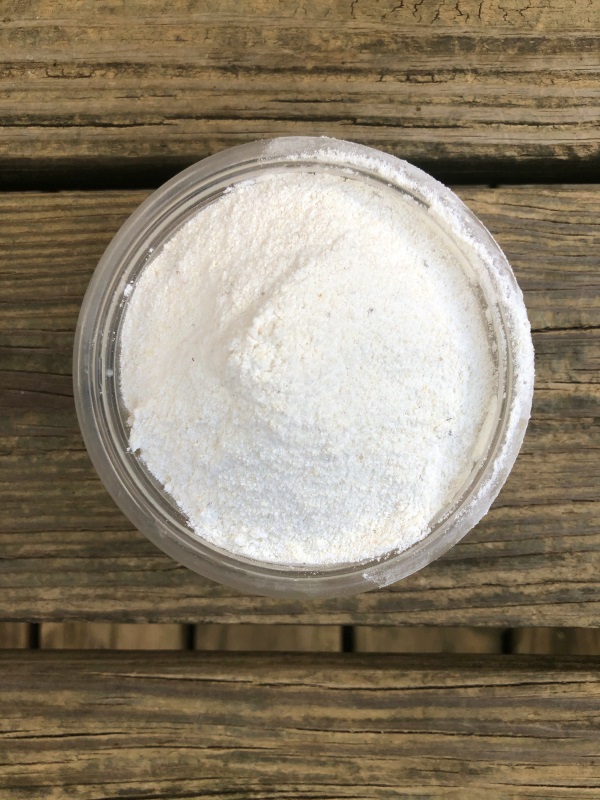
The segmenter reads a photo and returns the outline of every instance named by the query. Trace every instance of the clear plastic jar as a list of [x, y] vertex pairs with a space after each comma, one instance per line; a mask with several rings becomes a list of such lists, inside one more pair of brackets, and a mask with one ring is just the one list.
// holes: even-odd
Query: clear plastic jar
[[[506, 479], [521, 446], [531, 408], [533, 385], [533, 346], [522, 296], [506, 258], [487, 230], [452, 192], [417, 168], [377, 150], [346, 142], [323, 138], [288, 137], [243, 145], [218, 153], [188, 168], [156, 191], [130, 217], [107, 248], [91, 280], [80, 313], [74, 349], [74, 393], [79, 421], [91, 459], [112, 497], [136, 527], [175, 560], [202, 575], [245, 592], [294, 598], [347, 595], [389, 585], [424, 567], [459, 541], [484, 516]], [[120, 332], [132, 283], [156, 250], [193, 214], [222, 195], [228, 187], [268, 171], [323, 171], [369, 182], [385, 183], [402, 197], [417, 201], [428, 224], [436, 226], [446, 237], [479, 289], [478, 295], [490, 324], [491, 348], [498, 372], [496, 411], [486, 425], [487, 439], [462, 490], [436, 515], [425, 538], [402, 552], [392, 552], [372, 561], [314, 568], [254, 561], [216, 547], [194, 533], [172, 499], [128, 447], [127, 413], [119, 393]]]

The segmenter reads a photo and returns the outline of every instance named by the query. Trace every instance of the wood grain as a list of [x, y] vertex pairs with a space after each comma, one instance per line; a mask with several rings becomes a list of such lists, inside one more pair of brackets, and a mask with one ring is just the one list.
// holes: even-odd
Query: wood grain
[[507, 797], [572, 800], [597, 799], [600, 771], [597, 755], [600, 742], [600, 661], [596, 659], [431, 656], [267, 655], [168, 653], [143, 654], [42, 652], [0, 656], [0, 780], [6, 800], [29, 797], [86, 800], [150, 797], [154, 800], [209, 797], [270, 800], [354, 798], [449, 798], [499, 800]]
[[524, 186], [492, 189], [465, 186], [459, 193], [486, 222], [510, 257], [524, 291], [535, 334], [537, 379], [533, 418], [516, 467], [489, 515], [459, 546], [422, 572], [385, 591], [313, 604], [245, 597], [180, 569], [130, 526], [102, 488], [83, 446], [74, 414], [70, 373], [73, 333], [81, 298], [99, 255], [124, 219], [145, 195], [138, 192], [116, 192], [0, 195], [0, 553], [1, 616], [7, 619], [244, 623], [524, 626], [531, 625], [593, 626], [600, 624], [600, 600], [597, 589], [600, 566], [600, 386], [600, 275], [596, 258], [600, 248], [600, 191], [598, 187]]
[[416, 161], [448, 179], [480, 174], [517, 177], [532, 166], [548, 178], [600, 172], [599, 92], [600, 2], [549, 0], [537, 4], [514, 0], [416, 0], [352, 0], [280, 2], [273, 0], [210, 1], [176, 0], [168, 4], [145, 0], [116, 4], [82, 0], [69, 10], [51, 0], [3, 0], [0, 33], [0, 173], [3, 181], [26, 176], [39, 185], [46, 173], [76, 178], [92, 169], [99, 180], [121, 181], [135, 167], [138, 175], [179, 168], [220, 149], [254, 139], [280, 135], [330, 135], [364, 142]]

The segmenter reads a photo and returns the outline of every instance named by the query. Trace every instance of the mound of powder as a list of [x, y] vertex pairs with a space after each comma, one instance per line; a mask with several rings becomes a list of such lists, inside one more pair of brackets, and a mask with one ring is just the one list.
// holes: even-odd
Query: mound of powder
[[196, 534], [227, 550], [262, 561], [313, 565], [360, 561], [409, 546], [426, 535], [432, 518], [452, 498], [469, 474], [496, 384], [485, 318], [474, 289], [449, 245], [427, 224], [417, 203], [401, 199], [389, 189], [334, 175], [292, 170], [239, 184], [190, 218], [143, 269], [130, 298], [122, 330], [120, 387], [130, 418], [130, 444], [180, 507]]

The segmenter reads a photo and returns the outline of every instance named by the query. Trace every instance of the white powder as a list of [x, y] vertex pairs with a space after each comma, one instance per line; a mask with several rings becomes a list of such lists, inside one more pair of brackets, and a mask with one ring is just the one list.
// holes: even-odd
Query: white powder
[[126, 312], [121, 341], [121, 390], [131, 418], [130, 444], [178, 504], [198, 535], [227, 550], [262, 561], [315, 565], [359, 561], [409, 546], [427, 535], [431, 520], [462, 486], [473, 465], [480, 435], [497, 388], [485, 317], [468, 278], [448, 244], [426, 223], [418, 204], [398, 199], [391, 190], [332, 175], [291, 170], [239, 185], [189, 219], [154, 256], [137, 281]]

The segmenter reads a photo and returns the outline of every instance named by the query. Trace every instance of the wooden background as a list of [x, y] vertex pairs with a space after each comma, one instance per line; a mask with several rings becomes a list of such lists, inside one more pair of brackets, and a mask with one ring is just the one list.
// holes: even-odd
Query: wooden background
[[[0, 798], [286, 798], [600, 798], [600, 372], [600, 0], [499, 0], [335, 0], [174, 0], [169, 4], [136, 0], [0, 0], [0, 650]], [[149, 192], [184, 166], [232, 144], [285, 134], [331, 135], [367, 143], [411, 160], [451, 186], [484, 221], [505, 250], [524, 291], [536, 348], [536, 387], [532, 420], [517, 465], [490, 513], [463, 542], [436, 563], [394, 587], [352, 598], [306, 603], [242, 596], [179, 568], [131, 527], [100, 484], [83, 446], [73, 407], [71, 368], [74, 329], [83, 293], [99, 257], [124, 220]]]

